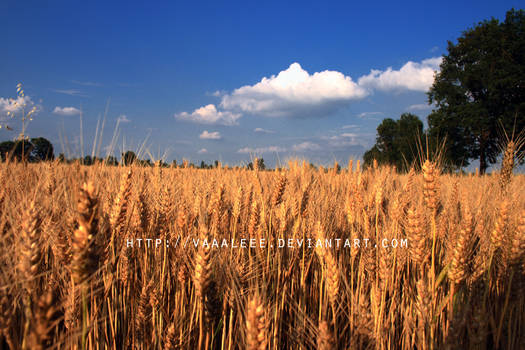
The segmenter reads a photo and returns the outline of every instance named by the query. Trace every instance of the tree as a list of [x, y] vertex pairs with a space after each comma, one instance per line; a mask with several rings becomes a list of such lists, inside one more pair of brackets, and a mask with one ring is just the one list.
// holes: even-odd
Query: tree
[[45, 161], [54, 160], [54, 150], [53, 146], [50, 141], [42, 137], [32, 138], [31, 141], [33, 148], [31, 152], [31, 159], [38, 161]]
[[266, 168], [266, 164], [265, 166], [264, 159], [262, 158], [258, 158], [257, 161], [258, 169], [261, 170], [265, 170]]
[[416, 159], [418, 143], [422, 142], [421, 137], [423, 133], [423, 124], [417, 116], [409, 113], [403, 113], [398, 121], [386, 117], [377, 128], [376, 144], [370, 150], [366, 151], [363, 158], [365, 166], [370, 166], [375, 158], [379, 164], [384, 164], [395, 165], [398, 170], [402, 171], [406, 171], [408, 166]]
[[500, 126], [510, 135], [514, 126], [519, 133], [525, 126], [525, 10], [512, 10], [507, 12], [504, 22], [493, 19], [480, 22], [477, 26], [462, 33], [456, 44], [448, 42], [448, 54], [443, 57], [440, 71], [436, 76], [433, 84], [428, 93], [429, 103], [434, 103], [437, 107], [428, 117], [430, 136], [446, 137], [445, 158], [457, 166], [467, 166], [472, 159], [479, 159], [481, 173], [485, 172], [489, 165], [496, 162], [497, 157], [501, 150], [500, 144], [504, 141]]
[[13, 159], [22, 160], [22, 158], [27, 159], [28, 155], [30, 155], [32, 150], [33, 146], [29, 141], [25, 140], [17, 140], [15, 141], [7, 141], [0, 143], [0, 155], [2, 160], [6, 160], [6, 158]]
[[105, 163], [106, 165], [117, 166], [118, 164], [118, 163], [117, 159], [113, 156], [107, 156], [105, 159]]
[[1, 143], [0, 144], [0, 155], [2, 159], [2, 161], [4, 161], [8, 158], [10, 158], [10, 156], [12, 153], [15, 147], [15, 143], [12, 141], [6, 141]]
[[127, 166], [132, 164], [137, 158], [136, 154], [132, 151], [128, 151], [122, 154], [122, 160], [124, 164], [125, 165]]
[[[263, 158], [255, 158], [255, 159], [257, 163], [257, 169], [260, 170], [265, 170], [266, 168]], [[253, 164], [251, 161], [247, 166], [248, 169], [253, 170], [254, 168]]]
[[90, 166], [94, 164], [95, 160], [96, 159], [94, 159], [89, 155], [87, 155], [83, 158], [82, 163], [83, 165]]

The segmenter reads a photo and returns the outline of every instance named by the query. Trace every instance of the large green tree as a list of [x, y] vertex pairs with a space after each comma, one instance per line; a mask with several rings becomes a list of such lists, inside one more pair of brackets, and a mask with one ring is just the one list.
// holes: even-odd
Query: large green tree
[[395, 165], [398, 170], [405, 171], [410, 166], [417, 156], [418, 143], [420, 143], [423, 132], [423, 123], [417, 116], [409, 113], [404, 113], [397, 121], [390, 118], [385, 118], [377, 128], [376, 144], [369, 150], [365, 152], [363, 159], [366, 167], [373, 163], [373, 159], [377, 160], [379, 164], [384, 164]]
[[428, 118], [430, 136], [445, 138], [446, 144], [444, 157], [458, 167], [468, 165], [472, 159], [480, 159], [480, 172], [484, 173], [490, 164], [495, 163], [501, 150], [500, 144], [504, 142], [501, 127], [509, 134], [514, 127], [518, 132], [525, 127], [525, 11], [513, 9], [507, 12], [505, 20], [501, 22], [496, 19], [486, 20], [461, 34], [456, 43], [448, 42], [448, 54], [444, 55], [440, 71], [428, 93], [429, 103], [434, 103], [436, 107]]

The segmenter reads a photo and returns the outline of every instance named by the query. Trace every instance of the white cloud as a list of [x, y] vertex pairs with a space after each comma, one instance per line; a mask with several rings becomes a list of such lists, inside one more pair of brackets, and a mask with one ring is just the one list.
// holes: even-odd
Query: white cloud
[[117, 118], [117, 121], [120, 123], [128, 123], [132, 121], [125, 115], [123, 114], [121, 115]]
[[208, 153], [208, 150], [205, 148], [200, 149], [197, 153], [200, 154], [204, 154]]
[[[229, 93], [219, 90], [210, 94], [221, 98], [220, 105], [209, 104], [197, 109], [190, 113], [186, 112], [175, 114], [176, 119], [206, 124], [238, 125], [238, 119], [247, 114], [268, 117], [299, 117], [326, 116], [331, 114], [354, 101], [363, 99], [375, 90], [392, 91], [408, 90], [419, 91], [427, 91], [433, 82], [435, 73], [438, 69], [443, 57], [434, 57], [418, 62], [409, 61], [398, 70], [393, 70], [391, 66], [385, 70], [371, 70], [370, 74], [362, 76], [356, 81], [340, 72], [327, 70], [310, 74], [298, 62], [292, 63], [287, 69], [269, 77], [264, 77], [257, 83], [253, 85], [246, 85], [236, 89]], [[383, 113], [377, 112], [366, 112], [359, 114], [361, 118], [370, 115]]]
[[349, 124], [351, 125], [346, 125], [342, 126], [342, 129], [358, 129], [359, 127], [358, 125], [354, 124]]
[[54, 114], [56, 114], [64, 116], [71, 116], [80, 114], [80, 110], [74, 107], [61, 107], [57, 106], [53, 111]]
[[330, 136], [324, 136], [320, 138], [327, 143], [326, 148], [331, 149], [342, 149], [347, 148], [353, 146], [362, 146], [366, 144], [365, 140], [368, 135], [367, 134], [347, 133], [342, 133], [342, 134]]
[[223, 90], [217, 90], [213, 92], [210, 95], [214, 97], [221, 97], [226, 94], [227, 94], [227, 92]]
[[199, 136], [200, 139], [204, 139], [217, 140], [221, 139], [222, 137], [219, 132], [215, 131], [216, 132], [209, 132], [206, 130], [204, 130]]
[[379, 115], [383, 115], [383, 113], [381, 112], [363, 112], [357, 115], [360, 118], [364, 118], [370, 116]]
[[372, 69], [370, 74], [363, 76], [358, 79], [358, 85], [371, 89], [376, 89], [385, 91], [392, 90], [402, 90], [427, 91], [434, 81], [434, 73], [439, 70], [439, 66], [443, 57], [435, 57], [424, 60], [420, 63], [409, 61], [398, 70], [394, 70], [390, 66], [384, 71]]
[[255, 127], [254, 132], [259, 133], [271, 134], [275, 133], [274, 131], [261, 128], [256, 128]]
[[26, 112], [29, 112], [28, 107], [34, 106], [33, 102], [29, 96], [24, 96], [22, 97], [20, 96], [15, 99], [11, 98], [0, 98], [0, 116], [6, 116], [8, 112], [15, 114], [21, 113], [24, 108], [26, 108]]
[[253, 114], [268, 117], [292, 117], [329, 115], [350, 101], [364, 98], [369, 93], [359, 86], [348, 76], [336, 71], [323, 71], [310, 74], [301, 67], [299, 63], [293, 63], [288, 68], [277, 75], [273, 75], [269, 78], [264, 77], [260, 82], [254, 85], [247, 85], [234, 90], [231, 94], [223, 96], [220, 106], [224, 109], [247, 114]]
[[246, 147], [242, 148], [237, 151], [238, 153], [253, 154], [273, 153], [284, 152], [286, 151], [286, 148], [281, 147], [277, 146], [268, 146], [266, 147], [254, 148]]
[[321, 149], [321, 148], [318, 144], [307, 141], [299, 144], [296, 144], [292, 146], [292, 150], [296, 152], [316, 151]]
[[407, 110], [411, 111], [415, 111], [428, 110], [432, 109], [432, 105], [424, 104], [415, 104], [408, 107], [407, 106]]
[[53, 91], [62, 94], [64, 94], [72, 96], [86, 97], [88, 96], [84, 94], [80, 91], [75, 89], [53, 89]]
[[211, 124], [234, 125], [238, 124], [237, 120], [241, 117], [241, 114], [235, 113], [228, 111], [218, 111], [214, 104], [210, 104], [195, 110], [191, 113], [184, 112], [175, 114], [175, 118], [181, 120], [202, 124]]

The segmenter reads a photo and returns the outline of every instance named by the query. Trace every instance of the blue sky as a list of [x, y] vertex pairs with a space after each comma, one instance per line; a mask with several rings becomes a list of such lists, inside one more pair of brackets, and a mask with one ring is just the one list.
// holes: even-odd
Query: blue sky
[[[142, 150], [142, 158], [187, 159], [193, 162], [220, 160], [231, 165], [247, 163], [253, 155], [263, 156], [269, 165], [294, 157], [305, 158], [320, 165], [359, 157], [374, 143], [376, 126], [386, 117], [397, 118], [404, 112], [413, 112], [425, 120], [430, 110], [425, 93], [439, 64], [439, 57], [446, 52], [447, 41], [456, 39], [462, 31], [489, 17], [502, 19], [509, 8], [520, 8], [520, 1], [490, 1], [394, 2], [390, 1], [342, 2], [269, 1], [209, 2], [59, 1], [5, 1], [0, 1], [0, 28], [4, 41], [0, 64], [0, 121], [15, 130], [0, 129], [0, 140], [13, 139], [20, 130], [19, 119], [9, 120], [6, 111], [20, 112], [9, 98], [17, 99], [16, 85], [22, 82], [25, 94], [24, 102], [37, 110], [27, 130], [29, 137], [43, 136], [52, 141], [56, 150], [73, 156], [83, 154], [92, 154], [98, 120], [106, 119], [99, 153], [102, 157], [111, 149], [116, 155], [125, 149]], [[80, 136], [80, 109], [83, 128]]]

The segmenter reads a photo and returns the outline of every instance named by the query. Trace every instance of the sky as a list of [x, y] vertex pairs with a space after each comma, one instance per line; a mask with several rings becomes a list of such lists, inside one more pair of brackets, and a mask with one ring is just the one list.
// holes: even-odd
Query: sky
[[[292, 158], [306, 159], [316, 164], [346, 163], [348, 159], [359, 159], [375, 142], [376, 128], [384, 118], [398, 119], [405, 112], [415, 113], [424, 121], [431, 111], [426, 94], [446, 50], [448, 41], [455, 41], [463, 31], [490, 17], [502, 19], [510, 8], [523, 8], [521, 1], [407, 1], [403, 2], [383, 1], [263, 1], [167, 1], [163, 2], [121, 1], [23, 1], [1, 0], [0, 5], [0, 29], [4, 43], [0, 61], [0, 123], [11, 128], [0, 128], [0, 140], [14, 139], [21, 131], [22, 104], [27, 112], [35, 108], [25, 133], [30, 137], [45, 137], [54, 144], [56, 154], [63, 152], [69, 157], [95, 154], [99, 156], [118, 155], [127, 150], [135, 151], [144, 159], [171, 161], [186, 159], [197, 164], [217, 160], [230, 165], [247, 164], [254, 156], [263, 157], [268, 166], [280, 165]], [[19, 82], [25, 97], [16, 95]]]

